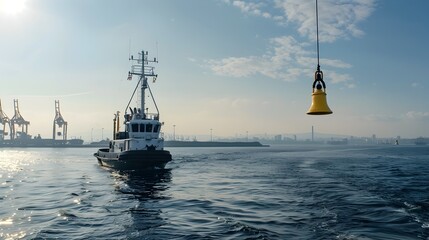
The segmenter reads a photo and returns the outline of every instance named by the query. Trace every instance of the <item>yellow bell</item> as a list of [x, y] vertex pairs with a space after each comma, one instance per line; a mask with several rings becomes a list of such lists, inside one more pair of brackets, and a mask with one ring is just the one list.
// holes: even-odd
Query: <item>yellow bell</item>
[[322, 115], [331, 114], [333, 113], [329, 107], [327, 103], [326, 95], [325, 91], [318, 87], [313, 91], [312, 96], [312, 103], [307, 113], [307, 114], [312, 115]]
[[312, 115], [325, 115], [333, 113], [329, 107], [327, 103], [326, 94], [326, 85], [323, 79], [323, 73], [320, 69], [319, 58], [319, 35], [318, 12], [318, 1], [316, 0], [316, 19], [317, 53], [317, 69], [315, 73], [315, 79], [313, 83], [312, 103], [307, 113], [307, 114]]

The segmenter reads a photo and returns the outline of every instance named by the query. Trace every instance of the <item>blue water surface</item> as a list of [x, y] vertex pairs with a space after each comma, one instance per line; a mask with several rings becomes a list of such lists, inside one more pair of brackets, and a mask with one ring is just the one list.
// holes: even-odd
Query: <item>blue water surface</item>
[[97, 149], [85, 148], [22, 148], [0, 149], [0, 239], [234, 239], [429, 239], [429, 146], [364, 146], [290, 145], [258, 148], [170, 148], [174, 160], [162, 169], [133, 173], [120, 173], [101, 168], [92, 155]]

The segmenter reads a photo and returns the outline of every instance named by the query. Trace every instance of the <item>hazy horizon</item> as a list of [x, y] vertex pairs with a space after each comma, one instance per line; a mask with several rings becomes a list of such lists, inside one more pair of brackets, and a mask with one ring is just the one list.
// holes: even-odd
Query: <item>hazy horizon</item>
[[129, 55], [144, 50], [160, 61], [155, 67], [158, 74], [156, 83], [149, 82], [160, 111], [161, 122], [166, 122], [162, 130], [167, 134], [205, 136], [227, 137], [263, 134], [294, 134], [310, 132], [313, 125], [318, 132], [354, 136], [364, 136], [416, 138], [429, 136], [428, 84], [425, 80], [429, 54], [428, 1], [349, 0], [345, 1], [325, 0], [319, 3], [320, 64], [325, 76], [328, 103], [334, 114], [327, 116], [309, 116], [305, 114], [311, 103], [311, 87], [316, 66], [315, 1], [287, 0], [262, 1], [218, 0], [153, 1], [75, 0], [0, 0], [0, 25], [2, 29], [0, 67], [2, 82], [0, 97], [2, 108], [9, 118], [14, 117], [13, 99], [18, 99], [21, 116], [30, 123], [28, 132], [33, 136], [52, 137], [52, 125], [55, 115], [54, 101], [59, 99], [62, 117], [68, 122], [68, 138], [81, 138], [87, 141], [111, 137], [114, 113], [120, 110], [122, 115], [138, 80], [126, 81], [130, 68]]

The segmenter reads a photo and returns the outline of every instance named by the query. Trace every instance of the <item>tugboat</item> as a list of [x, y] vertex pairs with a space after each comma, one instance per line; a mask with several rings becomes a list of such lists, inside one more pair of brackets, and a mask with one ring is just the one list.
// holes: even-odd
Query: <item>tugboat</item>
[[[114, 127], [113, 138], [110, 142], [108, 148], [101, 148], [93, 155], [97, 158], [99, 165], [121, 171], [138, 170], [142, 170], [152, 168], [164, 168], [167, 163], [173, 159], [169, 151], [164, 150], [164, 140], [160, 135], [161, 128], [162, 124], [159, 120], [159, 111], [149, 86], [147, 77], [151, 77], [154, 83], [158, 75], [154, 73], [154, 67], [148, 64], [158, 63], [156, 59], [148, 59], [148, 52], [141, 51], [138, 58], [134, 59], [132, 55], [129, 60], [133, 62], [131, 69], [128, 73], [128, 80], [132, 80], [133, 75], [139, 76], [139, 80], [132, 96], [126, 108], [124, 116], [124, 131], [119, 130], [119, 121], [120, 112], [118, 111], [115, 115], [113, 122]], [[145, 110], [145, 92], [148, 88], [157, 113], [149, 113], [147, 107]], [[129, 107], [131, 101], [139, 85], [141, 90], [140, 108], [133, 108]], [[126, 113], [129, 108], [130, 113]]]

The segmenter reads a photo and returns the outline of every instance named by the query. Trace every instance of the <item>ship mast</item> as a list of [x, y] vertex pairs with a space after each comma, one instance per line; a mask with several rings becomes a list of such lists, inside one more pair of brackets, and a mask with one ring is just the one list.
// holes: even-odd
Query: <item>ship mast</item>
[[[133, 61], [133, 65], [131, 67], [131, 71], [129, 71], [128, 76], [128, 80], [131, 80], [133, 75], [138, 75], [139, 77], [139, 81], [141, 85], [141, 95], [140, 104], [141, 110], [144, 114], [145, 108], [145, 90], [148, 88], [150, 89], [148, 85], [148, 78], [146, 77], [152, 77], [154, 82], [156, 80], [157, 76], [158, 75], [154, 73], [154, 67], [149, 65], [151, 63], [158, 63], [157, 59], [156, 58], [150, 59], [148, 59], [148, 52], [142, 51], [141, 51], [138, 58], [136, 59], [131, 55], [130, 61]], [[152, 98], [153, 100], [153, 95]], [[155, 105], [156, 107], [156, 102]]]

